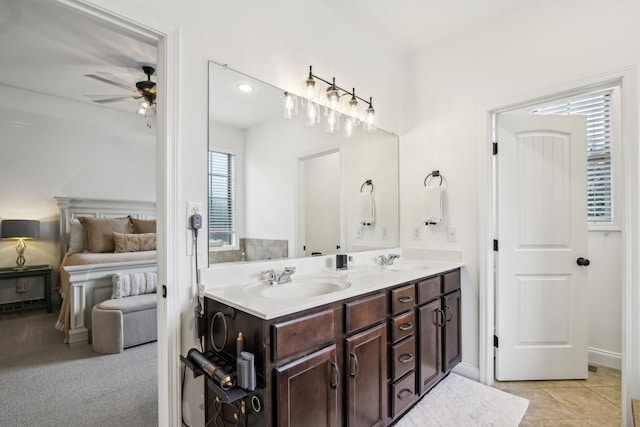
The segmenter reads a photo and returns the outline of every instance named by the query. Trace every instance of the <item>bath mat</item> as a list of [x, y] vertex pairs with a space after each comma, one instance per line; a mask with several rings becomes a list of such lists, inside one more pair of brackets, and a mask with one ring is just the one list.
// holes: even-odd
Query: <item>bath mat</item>
[[483, 426], [508, 427], [517, 427], [522, 419], [529, 405], [528, 400], [479, 383], [456, 374], [452, 373], [435, 387], [413, 408], [397, 422], [396, 427], [477, 427]]

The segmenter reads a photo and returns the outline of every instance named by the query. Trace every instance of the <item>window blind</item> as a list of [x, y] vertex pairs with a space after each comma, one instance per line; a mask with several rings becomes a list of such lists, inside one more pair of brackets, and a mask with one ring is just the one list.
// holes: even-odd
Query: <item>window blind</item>
[[225, 244], [233, 244], [233, 237], [235, 233], [235, 209], [234, 166], [235, 160], [234, 155], [220, 152], [209, 151], [208, 168], [209, 189], [208, 206], [209, 218], [208, 216], [209, 239], [219, 239], [223, 240]]
[[611, 158], [612, 136], [612, 89], [562, 100], [540, 107], [536, 107], [529, 111], [533, 114], [582, 115], [586, 116], [587, 124], [587, 213], [589, 222], [611, 222], [613, 217], [612, 206], [613, 199], [612, 184], [612, 165]]

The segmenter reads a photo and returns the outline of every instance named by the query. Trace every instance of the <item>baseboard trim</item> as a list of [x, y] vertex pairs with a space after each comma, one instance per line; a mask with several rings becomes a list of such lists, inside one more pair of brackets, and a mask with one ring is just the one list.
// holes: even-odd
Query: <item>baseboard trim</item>
[[467, 378], [475, 381], [479, 381], [479, 368], [475, 366], [461, 362], [453, 368], [452, 372], [458, 374]]
[[588, 348], [588, 361], [590, 364], [594, 364], [611, 368], [621, 370], [622, 364], [622, 355], [619, 353], [610, 352], [610, 351], [593, 348]]

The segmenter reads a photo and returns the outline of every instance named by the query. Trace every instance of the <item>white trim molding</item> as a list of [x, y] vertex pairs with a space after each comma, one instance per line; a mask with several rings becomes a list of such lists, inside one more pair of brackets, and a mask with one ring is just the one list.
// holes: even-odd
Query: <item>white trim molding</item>
[[616, 353], [605, 350], [590, 347], [588, 350], [588, 360], [589, 364], [593, 364], [607, 367], [619, 370], [623, 369], [622, 368], [622, 356], [620, 353]]
[[[640, 273], [636, 261], [639, 255], [640, 230], [638, 224], [640, 211], [638, 194], [640, 161], [638, 145], [638, 116], [637, 67], [632, 65], [599, 75], [484, 106], [478, 110], [478, 142], [479, 182], [484, 183], [479, 186], [479, 324], [479, 381], [486, 384], [492, 384], [494, 380], [494, 352], [493, 341], [495, 314], [495, 278], [496, 258], [493, 251], [495, 208], [494, 163], [492, 152], [494, 117], [499, 113], [571, 95], [587, 89], [619, 84], [621, 88], [622, 126], [622, 196], [625, 204], [620, 222], [622, 226], [623, 247], [622, 302], [622, 352], [621, 356], [622, 378], [622, 414], [623, 426], [632, 426], [630, 401], [632, 396], [640, 396], [640, 297]], [[612, 360], [613, 354], [608, 354], [608, 361]]]

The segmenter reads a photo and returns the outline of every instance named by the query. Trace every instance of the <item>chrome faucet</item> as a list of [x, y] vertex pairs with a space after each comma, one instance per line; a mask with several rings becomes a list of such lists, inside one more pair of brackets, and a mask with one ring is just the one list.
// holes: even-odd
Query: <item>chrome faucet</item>
[[284, 270], [277, 272], [272, 269], [266, 270], [261, 272], [262, 277], [266, 280], [267, 284], [270, 285], [281, 284], [291, 282], [291, 275], [294, 274], [296, 267], [285, 267]]
[[377, 264], [382, 267], [389, 265], [393, 265], [394, 260], [400, 258], [400, 255], [396, 254], [390, 254], [386, 256], [384, 255], [379, 255], [376, 260], [376, 264]]

